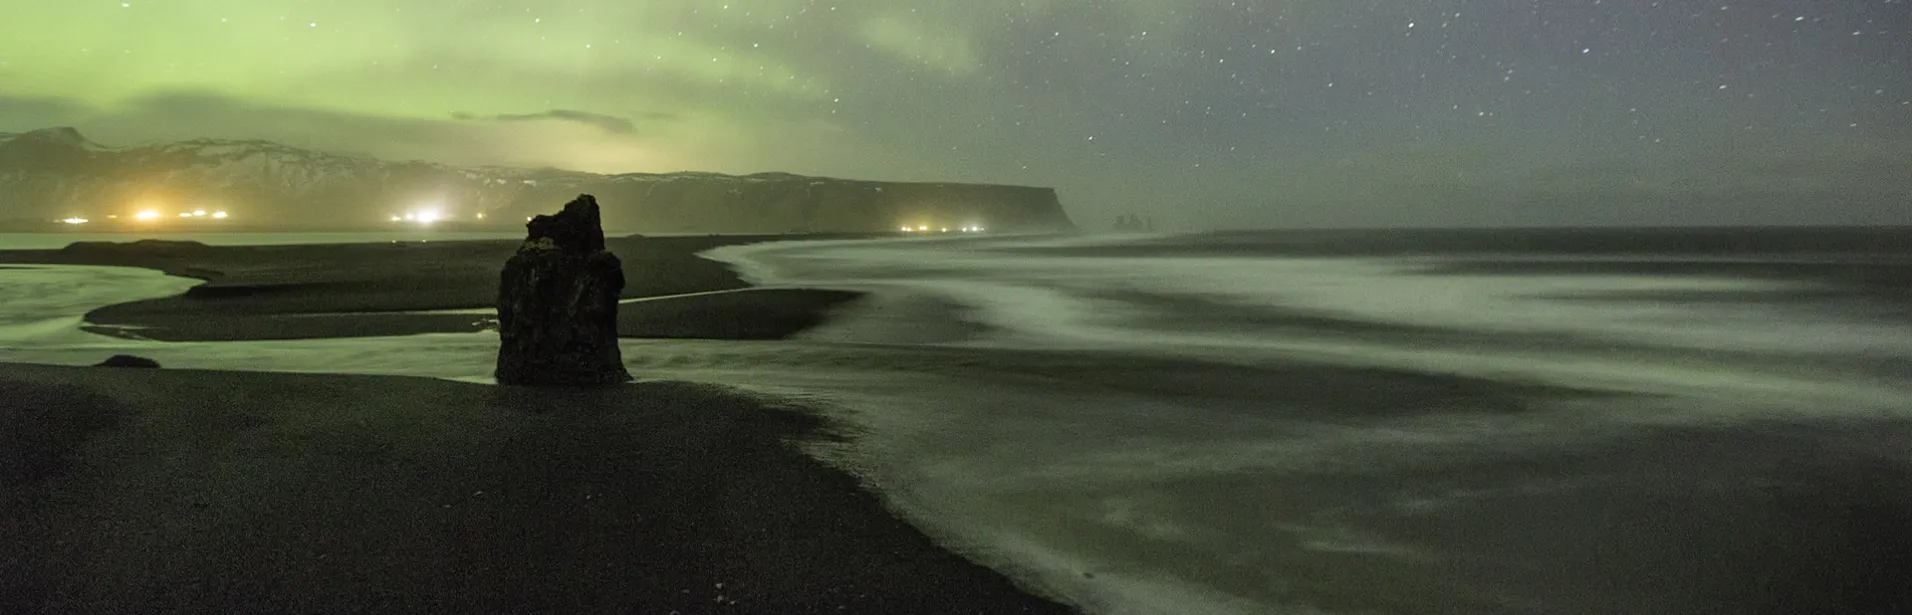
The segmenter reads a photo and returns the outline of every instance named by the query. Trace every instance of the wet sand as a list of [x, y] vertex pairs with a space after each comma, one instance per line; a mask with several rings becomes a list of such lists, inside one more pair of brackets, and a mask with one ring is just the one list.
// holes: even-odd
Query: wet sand
[[0, 365], [0, 543], [0, 574], [11, 588], [0, 594], [0, 613], [200, 612], [335, 613], [339, 612], [788, 613], [1067, 613], [1071, 610], [1021, 591], [1004, 577], [936, 547], [924, 534], [891, 516], [854, 479], [795, 450], [792, 440], [826, 441], [831, 430], [809, 415], [710, 387], [674, 382], [569, 390], [505, 388], [414, 378]]
[[[207, 281], [180, 296], [106, 306], [86, 315], [93, 332], [168, 341], [214, 341], [351, 337], [478, 331], [493, 325], [490, 315], [411, 314], [406, 312], [494, 307], [500, 268], [518, 246], [517, 240], [496, 241], [406, 242], [332, 245], [206, 246], [198, 244], [76, 245], [59, 250], [0, 251], [0, 263], [132, 266], [155, 269]], [[733, 294], [628, 303], [620, 311], [620, 330], [623, 336], [731, 339], [781, 339], [822, 321], [828, 310], [857, 297], [851, 293], [805, 289], [765, 289]], [[627, 282], [622, 296], [629, 299], [746, 289], [750, 286], [724, 264], [695, 256], [698, 252], [719, 246], [798, 238], [842, 239], [834, 234], [795, 236], [608, 237], [606, 246], [621, 258]]]

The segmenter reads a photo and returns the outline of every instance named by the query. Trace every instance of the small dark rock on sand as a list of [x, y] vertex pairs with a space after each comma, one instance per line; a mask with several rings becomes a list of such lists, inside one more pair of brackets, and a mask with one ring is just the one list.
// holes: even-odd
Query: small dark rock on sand
[[112, 356], [95, 366], [98, 367], [137, 368], [157, 368], [161, 367], [157, 361], [147, 358], [123, 354]]
[[201, 242], [146, 239], [122, 243], [110, 242], [75, 242], [61, 249], [62, 254], [76, 256], [135, 258], [171, 258], [188, 256], [205, 252], [211, 247]]

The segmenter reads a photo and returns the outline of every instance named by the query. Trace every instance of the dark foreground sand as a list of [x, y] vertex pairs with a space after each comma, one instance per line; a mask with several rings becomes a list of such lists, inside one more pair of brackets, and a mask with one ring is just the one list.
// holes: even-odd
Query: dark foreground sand
[[816, 420], [714, 388], [675, 382], [580, 390], [517, 389], [408, 378], [0, 365], [0, 580], [0, 613], [208, 612], [231, 613], [455, 612], [524, 613], [1068, 613], [1068, 609], [1022, 592], [1003, 577], [940, 549], [918, 531], [892, 517], [849, 476], [801, 455], [786, 440], [828, 437]]
[[[488, 307], [496, 304], [499, 270], [520, 243], [514, 240], [262, 246], [70, 246], [66, 249], [0, 251], [0, 263], [65, 264], [145, 267], [208, 281], [183, 295], [107, 306], [86, 315], [98, 333], [135, 335], [165, 341], [287, 339], [374, 336], [475, 331], [491, 326], [491, 316], [407, 314], [402, 312]], [[620, 312], [620, 333], [627, 337], [691, 337], [721, 339], [781, 339], [820, 322], [829, 310], [858, 296], [853, 293], [808, 289], [753, 289], [724, 264], [698, 257], [696, 253], [719, 246], [792, 239], [837, 239], [842, 235], [624, 237], [607, 239], [607, 246], [624, 262], [626, 299], [733, 290], [742, 292], [627, 304]]]

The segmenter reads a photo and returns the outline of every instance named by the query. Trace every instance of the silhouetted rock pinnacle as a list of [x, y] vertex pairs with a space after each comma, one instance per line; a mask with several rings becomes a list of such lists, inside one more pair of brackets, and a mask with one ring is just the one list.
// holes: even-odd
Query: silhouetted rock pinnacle
[[538, 215], [528, 222], [529, 240], [549, 237], [562, 251], [585, 254], [601, 251], [605, 248], [599, 207], [594, 197], [586, 193], [566, 205], [557, 215]]
[[538, 215], [527, 224], [528, 236], [515, 255], [508, 260], [501, 273], [498, 309], [501, 343], [495, 375], [501, 385], [599, 385], [632, 381], [622, 362], [617, 342], [617, 307], [624, 280], [620, 260], [605, 249], [598, 203], [591, 195], [581, 195], [554, 215]]

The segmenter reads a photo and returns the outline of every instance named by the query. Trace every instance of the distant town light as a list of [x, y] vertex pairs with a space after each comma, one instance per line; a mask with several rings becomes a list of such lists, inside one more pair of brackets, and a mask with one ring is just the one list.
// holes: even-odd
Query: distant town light
[[230, 215], [224, 211], [214, 211], [210, 216], [216, 219], [225, 219]]
[[207, 215], [207, 211], [203, 210], [195, 210], [190, 214], [194, 217], [203, 217]]
[[137, 213], [134, 217], [140, 220], [154, 220], [158, 218], [160, 214], [156, 211], [150, 210], [145, 210]]
[[390, 221], [396, 222], [401, 221], [403, 217], [396, 215], [394, 215], [390, 217]]
[[918, 227], [919, 232], [920, 231], [926, 231], [930, 228], [926, 225], [922, 225]]
[[417, 214], [417, 222], [428, 224], [438, 220], [442, 217], [439, 212], [435, 210], [430, 210]]
[[193, 217], [193, 214], [189, 212], [182, 212], [177, 215], [183, 218], [188, 218]]
[[59, 221], [63, 223], [72, 225], [85, 224], [90, 220], [76, 216], [74, 217], [68, 217]]
[[914, 230], [914, 229], [908, 226], [904, 226], [900, 228], [902, 232], [910, 232]]
[[950, 230], [946, 227], [942, 227], [940, 231], [945, 233], [949, 231]]
[[479, 213], [476, 213], [476, 218], [481, 220], [485, 218], [486, 217], [485, 213], [481, 212], [477, 212]]

